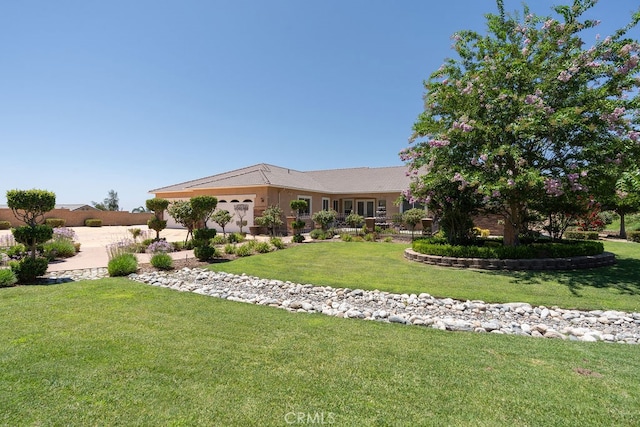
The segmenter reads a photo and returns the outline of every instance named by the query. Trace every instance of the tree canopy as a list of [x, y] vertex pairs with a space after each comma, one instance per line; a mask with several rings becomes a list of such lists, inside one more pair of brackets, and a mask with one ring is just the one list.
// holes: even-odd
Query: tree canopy
[[500, 213], [505, 221], [505, 244], [518, 245], [518, 235], [525, 231], [534, 205], [553, 206], [562, 196], [572, 207], [593, 196], [615, 193], [615, 181], [599, 179], [614, 166], [622, 173], [638, 161], [640, 137], [637, 90], [640, 85], [638, 63], [640, 44], [626, 35], [640, 20], [640, 10], [632, 16], [629, 25], [604, 38], [596, 36], [591, 44], [582, 39], [584, 31], [598, 27], [599, 21], [581, 17], [596, 4], [596, 0], [576, 0], [569, 6], [554, 6], [555, 17], [536, 16], [524, 5], [523, 16], [505, 13], [502, 0], [497, 0], [499, 14], [487, 14], [487, 35], [463, 30], [453, 36], [457, 59], [449, 59], [425, 81], [424, 109], [414, 125], [409, 147], [399, 153], [411, 170], [412, 184], [405, 194], [406, 199], [424, 201], [429, 209], [445, 221], [456, 216], [456, 223], [480, 209]]

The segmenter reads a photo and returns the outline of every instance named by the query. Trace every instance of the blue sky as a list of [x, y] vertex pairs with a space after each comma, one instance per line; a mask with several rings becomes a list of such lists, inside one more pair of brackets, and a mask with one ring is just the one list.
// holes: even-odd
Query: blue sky
[[[26, 0], [0, 2], [0, 204], [6, 203], [6, 190], [38, 188], [55, 192], [58, 204], [101, 202], [113, 188], [118, 194], [121, 208], [127, 210], [143, 205], [152, 189], [263, 162], [299, 170], [402, 165], [397, 153], [407, 145], [413, 123], [422, 109], [423, 81], [452, 55], [450, 35], [461, 29], [485, 30], [484, 14], [497, 11], [494, 0], [403, 1], [357, 0], [227, 0], [112, 0], [106, 1]], [[598, 31], [605, 35], [628, 22], [637, 1], [601, 0], [590, 15], [603, 21]], [[534, 13], [551, 14], [551, 5], [570, 1], [530, 0]], [[504, 0], [507, 11], [522, 10], [520, 0]], [[638, 28], [630, 35], [640, 39]]]

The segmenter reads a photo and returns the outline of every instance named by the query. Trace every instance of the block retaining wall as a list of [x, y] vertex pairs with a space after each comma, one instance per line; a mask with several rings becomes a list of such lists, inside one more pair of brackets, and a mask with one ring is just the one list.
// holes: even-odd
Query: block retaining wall
[[413, 261], [422, 262], [426, 264], [448, 267], [467, 268], [489, 270], [538, 270], [542, 271], [586, 269], [610, 266], [616, 263], [615, 255], [606, 251], [601, 254], [592, 256], [580, 256], [568, 258], [513, 259], [493, 259], [471, 258], [461, 258], [431, 255], [424, 254], [416, 252], [411, 249], [406, 249], [404, 253], [405, 258]]
[[[126, 211], [81, 210], [71, 211], [67, 209], [55, 209], [44, 214], [44, 218], [61, 218], [65, 220], [65, 226], [70, 227], [84, 226], [85, 219], [101, 219], [104, 226], [118, 226], [141, 225], [146, 225], [148, 220], [153, 217], [153, 213], [133, 213]], [[5, 208], [0, 209], [0, 220], [10, 221], [12, 227], [24, 225], [24, 223], [16, 218], [11, 209]]]

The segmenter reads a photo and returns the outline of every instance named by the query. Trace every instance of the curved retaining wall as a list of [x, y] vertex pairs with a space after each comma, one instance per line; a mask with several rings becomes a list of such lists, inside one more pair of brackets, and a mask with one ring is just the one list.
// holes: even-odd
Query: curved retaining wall
[[567, 270], [595, 268], [614, 265], [616, 261], [614, 253], [604, 252], [602, 254], [591, 256], [580, 256], [568, 258], [513, 259], [493, 259], [471, 258], [461, 258], [431, 255], [422, 254], [407, 248], [404, 253], [405, 258], [413, 261], [422, 262], [426, 264], [449, 267], [491, 270]]

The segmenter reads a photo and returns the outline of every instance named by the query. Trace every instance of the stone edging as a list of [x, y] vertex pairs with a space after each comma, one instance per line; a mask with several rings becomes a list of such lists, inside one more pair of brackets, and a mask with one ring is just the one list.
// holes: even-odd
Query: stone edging
[[616, 263], [615, 254], [608, 252], [603, 252], [602, 254], [591, 256], [581, 256], [566, 258], [515, 259], [503, 259], [461, 258], [422, 254], [416, 252], [409, 248], [404, 251], [404, 257], [410, 260], [438, 266], [489, 270], [541, 270], [545, 271], [556, 270], [567, 270], [595, 268], [614, 265]]

